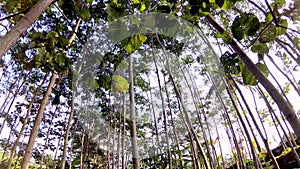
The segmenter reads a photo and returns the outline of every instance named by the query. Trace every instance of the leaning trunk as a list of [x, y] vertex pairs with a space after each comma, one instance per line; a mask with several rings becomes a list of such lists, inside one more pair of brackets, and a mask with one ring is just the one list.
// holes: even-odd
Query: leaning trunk
[[5, 35], [0, 39], [0, 57], [1, 57], [8, 51], [10, 47], [16, 43], [17, 41], [22, 35], [38, 18], [42, 13], [54, 0], [39, 0], [26, 14], [26, 15], [22, 17], [22, 19], [17, 22], [16, 26], [15, 26]]
[[[294, 131], [298, 139], [300, 139], [300, 121], [297, 116], [295, 112], [289, 103], [283, 98], [281, 94], [276, 88], [267, 78], [258, 68], [252, 61], [239, 46], [236, 42], [237, 41], [231, 40], [233, 41], [229, 44], [232, 48], [238, 55], [242, 61], [246, 66], [249, 70], [255, 77], [264, 87], [278, 106], [279, 108], [283, 113], [285, 117], [290, 124]], [[211, 25], [218, 31], [221, 33], [225, 32], [225, 31], [214, 19], [211, 15], [207, 15], [206, 18]]]
[[22, 159], [21, 169], [27, 169], [30, 160], [34, 145], [35, 140], [38, 134], [38, 131], [43, 117], [44, 111], [49, 99], [49, 97], [52, 91], [52, 88], [55, 82], [57, 76], [56, 72], [53, 72], [49, 83], [46, 91], [41, 102], [37, 115], [36, 115], [33, 127], [30, 133], [31, 133], [29, 138], [28, 145], [27, 143], [25, 154], [23, 160]]

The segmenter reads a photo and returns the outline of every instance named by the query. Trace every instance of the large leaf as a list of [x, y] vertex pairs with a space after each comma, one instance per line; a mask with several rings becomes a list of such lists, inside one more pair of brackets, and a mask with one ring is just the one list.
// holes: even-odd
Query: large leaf
[[94, 91], [99, 88], [99, 85], [95, 79], [91, 74], [84, 74], [82, 78], [83, 82], [83, 85], [89, 89], [93, 91]]
[[82, 20], [87, 21], [89, 21], [91, 17], [90, 12], [91, 11], [87, 8], [83, 8], [80, 12], [80, 18], [81, 16]]
[[121, 7], [119, 3], [119, 6], [113, 3], [113, 2], [107, 5], [106, 13], [108, 14], [108, 19], [109, 21], [113, 21], [117, 19], [127, 15], [128, 14], [128, 10], [127, 12], [121, 4]]
[[226, 52], [222, 55], [220, 59], [224, 69], [225, 74], [228, 75], [234, 74], [237, 75], [239, 74], [241, 70], [240, 71], [239, 59], [236, 53], [230, 54], [228, 51]]
[[[249, 85], [253, 86], [258, 84], [258, 82], [256, 78], [255, 77], [244, 64], [241, 64], [241, 69], [243, 82], [245, 85]], [[256, 66], [267, 76], [269, 75], [269, 71], [266, 65], [261, 63], [257, 63]]]
[[251, 50], [254, 52], [256, 52], [262, 55], [269, 53], [269, 46], [268, 48], [267, 44], [263, 43], [258, 43], [260, 42], [256, 43], [252, 46]]
[[226, 0], [215, 0], [215, 2], [221, 9], [223, 5], [224, 5], [225, 1]]
[[117, 70], [120, 70], [121, 71], [128, 68], [128, 63], [124, 60], [122, 60], [117, 66]]
[[266, 65], [261, 63], [257, 63], [256, 65], [267, 77], [269, 75], [269, 71]]
[[230, 44], [232, 41], [233, 40], [232, 37], [228, 31], [224, 31], [221, 35], [221, 33], [216, 33], [216, 37], [218, 38], [222, 38], [224, 42]]
[[141, 34], [138, 34], [131, 37], [127, 38], [126, 39], [122, 41], [122, 44], [124, 48], [127, 52], [132, 53], [140, 48], [143, 43], [147, 40], [147, 37], [146, 36]]
[[281, 25], [276, 28], [277, 32], [276, 33], [277, 35], [281, 35], [285, 34], [288, 26], [288, 23], [286, 19], [282, 19], [280, 23], [278, 24]]
[[55, 60], [58, 64], [60, 66], [65, 66], [65, 56], [61, 55], [62, 54], [57, 54], [55, 58]]
[[126, 91], [129, 87], [129, 85], [126, 79], [123, 77], [119, 75], [113, 75], [112, 78], [112, 85], [113, 89], [118, 91], [122, 93], [125, 93]]
[[255, 77], [243, 63], [241, 66], [241, 68], [243, 83], [246, 85], [251, 85], [253, 86], [258, 84], [258, 83]]
[[236, 2], [233, 2], [229, 0], [225, 0], [223, 5], [222, 8], [222, 9], [227, 10], [233, 7], [235, 3]]
[[246, 35], [251, 36], [255, 35], [255, 34], [259, 28], [260, 27], [260, 23], [258, 19], [254, 14], [244, 13], [240, 16], [236, 17], [231, 27], [231, 30], [233, 34], [233, 37], [237, 39], [238, 40], [242, 40], [245, 36]]
[[259, 40], [262, 43], [267, 43], [275, 40], [276, 36], [276, 26], [272, 23], [268, 25], [267, 26], [263, 32], [262, 32], [260, 37]]

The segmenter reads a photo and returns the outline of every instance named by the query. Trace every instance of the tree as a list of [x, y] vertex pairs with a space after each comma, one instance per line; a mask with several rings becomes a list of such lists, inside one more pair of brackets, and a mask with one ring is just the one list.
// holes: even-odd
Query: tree
[[26, 32], [29, 27], [35, 22], [42, 13], [53, 1], [54, 0], [39, 0], [24, 16], [21, 20], [19, 20], [17, 24], [7, 33], [2, 37], [1, 36], [0, 43], [2, 44], [0, 48], [0, 56], [3, 57], [3, 56], [9, 49], [13, 45], [17, 42], [22, 35], [22, 34]]
[[[24, 169], [30, 166], [70, 168], [74, 167], [87, 168], [270, 168], [300, 167], [299, 153], [300, 123], [297, 113], [299, 96], [299, 23], [298, 2], [287, 3], [283, 0], [265, 1], [222, 0], [160, 1], [137, 0], [133, 1], [62, 0], [56, 1], [36, 0], [28, 1], [18, 0], [10, 1], [2, 0], [0, 10], [2, 23], [0, 30], [1, 36], [0, 85], [1, 101], [0, 112], [1, 124], [0, 135], [5, 138], [0, 144], [4, 151], [0, 156], [0, 165], [10, 168], [22, 166]], [[272, 150], [270, 144], [282, 138], [282, 132], [288, 140], [281, 142], [279, 147]], [[291, 128], [298, 139], [289, 136]], [[292, 162], [287, 167], [283, 160]], [[35, 160], [30, 162], [31, 156]]]

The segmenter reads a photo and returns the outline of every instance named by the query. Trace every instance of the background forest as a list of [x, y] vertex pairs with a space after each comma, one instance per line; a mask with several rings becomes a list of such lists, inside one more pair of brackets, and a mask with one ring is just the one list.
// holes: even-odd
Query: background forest
[[270, 0], [127, 0], [0, 0], [0, 169], [30, 168], [61, 169], [143, 168], [147, 169], [166, 168], [174, 169], [193, 168], [218, 169], [233, 168], [237, 169], [254, 168], [259, 169], [300, 168], [299, 148], [300, 130], [300, 75], [299, 71], [300, 57], [300, 1]]

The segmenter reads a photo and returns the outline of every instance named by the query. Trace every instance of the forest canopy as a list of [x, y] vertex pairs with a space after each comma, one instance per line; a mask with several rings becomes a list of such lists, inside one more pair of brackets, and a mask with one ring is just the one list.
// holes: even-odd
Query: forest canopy
[[105, 168], [109, 169], [122, 168], [146, 169], [163, 168], [175, 169], [180, 168], [222, 169], [229, 168], [283, 169], [300, 167], [299, 149], [300, 129], [300, 75], [299, 71], [300, 57], [300, 1], [276, 0], [163, 0], [159, 1], [143, 0], [107, 0], [0, 0], [0, 168], [31, 168], [68, 169]]

